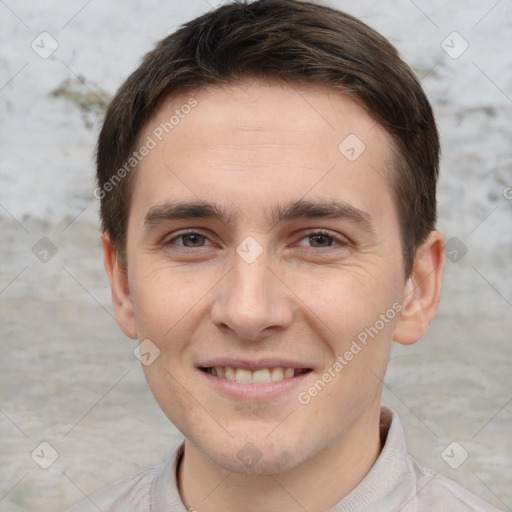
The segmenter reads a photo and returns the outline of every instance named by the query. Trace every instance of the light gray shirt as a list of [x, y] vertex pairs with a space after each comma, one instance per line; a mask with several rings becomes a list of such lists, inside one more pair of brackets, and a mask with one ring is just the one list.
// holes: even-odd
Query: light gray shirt
[[[474, 512], [499, 512], [496, 508], [486, 503], [439, 473], [424, 466], [408, 455], [402, 426], [397, 414], [387, 407], [382, 405], [381, 414], [381, 438], [385, 440], [384, 446], [374, 465], [360, 484], [330, 510], [334, 512], [421, 512], [425, 511]], [[179, 493], [177, 483], [177, 469], [183, 454], [184, 446], [182, 443], [170, 456], [164, 464], [150, 467], [131, 477], [110, 485], [80, 502], [66, 512], [96, 512], [100, 510], [104, 512], [187, 512]]]

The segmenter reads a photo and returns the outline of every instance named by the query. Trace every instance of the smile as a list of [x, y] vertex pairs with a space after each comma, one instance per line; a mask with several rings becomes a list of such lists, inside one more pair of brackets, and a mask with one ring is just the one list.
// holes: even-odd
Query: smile
[[228, 366], [216, 366], [214, 367], [200, 367], [200, 370], [221, 379], [242, 384], [267, 384], [273, 382], [277, 382], [288, 379], [310, 372], [312, 370], [305, 368], [301, 369], [276, 367], [272, 368], [261, 368], [256, 370], [252, 370], [241, 368], [236, 368]]

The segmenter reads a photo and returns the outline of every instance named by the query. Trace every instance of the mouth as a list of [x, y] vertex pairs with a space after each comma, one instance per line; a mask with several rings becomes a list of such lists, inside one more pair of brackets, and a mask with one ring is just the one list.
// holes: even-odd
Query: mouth
[[230, 382], [235, 382], [239, 384], [268, 384], [292, 379], [311, 372], [311, 368], [294, 368], [278, 367], [260, 368], [253, 370], [245, 368], [238, 368], [227, 366], [216, 366], [212, 367], [198, 367], [201, 371], [223, 380]]

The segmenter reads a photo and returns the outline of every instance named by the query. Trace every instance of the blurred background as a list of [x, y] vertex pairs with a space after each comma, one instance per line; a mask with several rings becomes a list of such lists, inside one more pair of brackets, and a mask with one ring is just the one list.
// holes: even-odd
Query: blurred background
[[[163, 460], [182, 438], [159, 409], [146, 386], [138, 360], [133, 356], [135, 342], [124, 337], [114, 320], [99, 241], [98, 202], [95, 196], [93, 152], [106, 102], [154, 43], [188, 20], [222, 3], [213, 0], [123, 1], [0, 0], [0, 404], [0, 512], [59, 511], [110, 482]], [[439, 188], [439, 226], [448, 239], [443, 298], [438, 315], [425, 338], [411, 347], [394, 346], [383, 399], [402, 416], [410, 454], [503, 510], [512, 510], [512, 52], [512, 1], [504, 0], [444, 2], [440, 0], [331, 1], [326, 3], [357, 16], [391, 40], [418, 75], [435, 109], [443, 144], [442, 175]]]

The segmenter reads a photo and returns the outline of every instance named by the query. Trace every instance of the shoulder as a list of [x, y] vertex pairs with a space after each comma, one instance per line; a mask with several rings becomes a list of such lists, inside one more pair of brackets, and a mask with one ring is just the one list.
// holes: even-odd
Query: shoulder
[[152, 484], [162, 465], [156, 465], [147, 468], [132, 476], [111, 484], [89, 496], [67, 510], [66, 512], [97, 512], [98, 510], [115, 512], [118, 511], [129, 510], [135, 512], [150, 512], [151, 490]]
[[419, 462], [408, 454], [402, 425], [398, 416], [392, 409], [383, 406], [381, 410], [381, 438], [383, 445], [383, 449], [372, 469], [365, 479], [363, 487], [376, 489], [372, 500], [364, 496], [364, 492], [359, 493], [357, 497], [372, 504], [368, 511], [397, 510], [404, 512], [499, 512], [499, 510], [463, 488], [458, 484], [438, 472], [431, 469]]
[[481, 499], [455, 482], [439, 473], [423, 465], [411, 457], [409, 457], [412, 466], [416, 474], [416, 494], [409, 504], [404, 508], [403, 512], [416, 511], [434, 511], [461, 512], [499, 512], [498, 509]]

